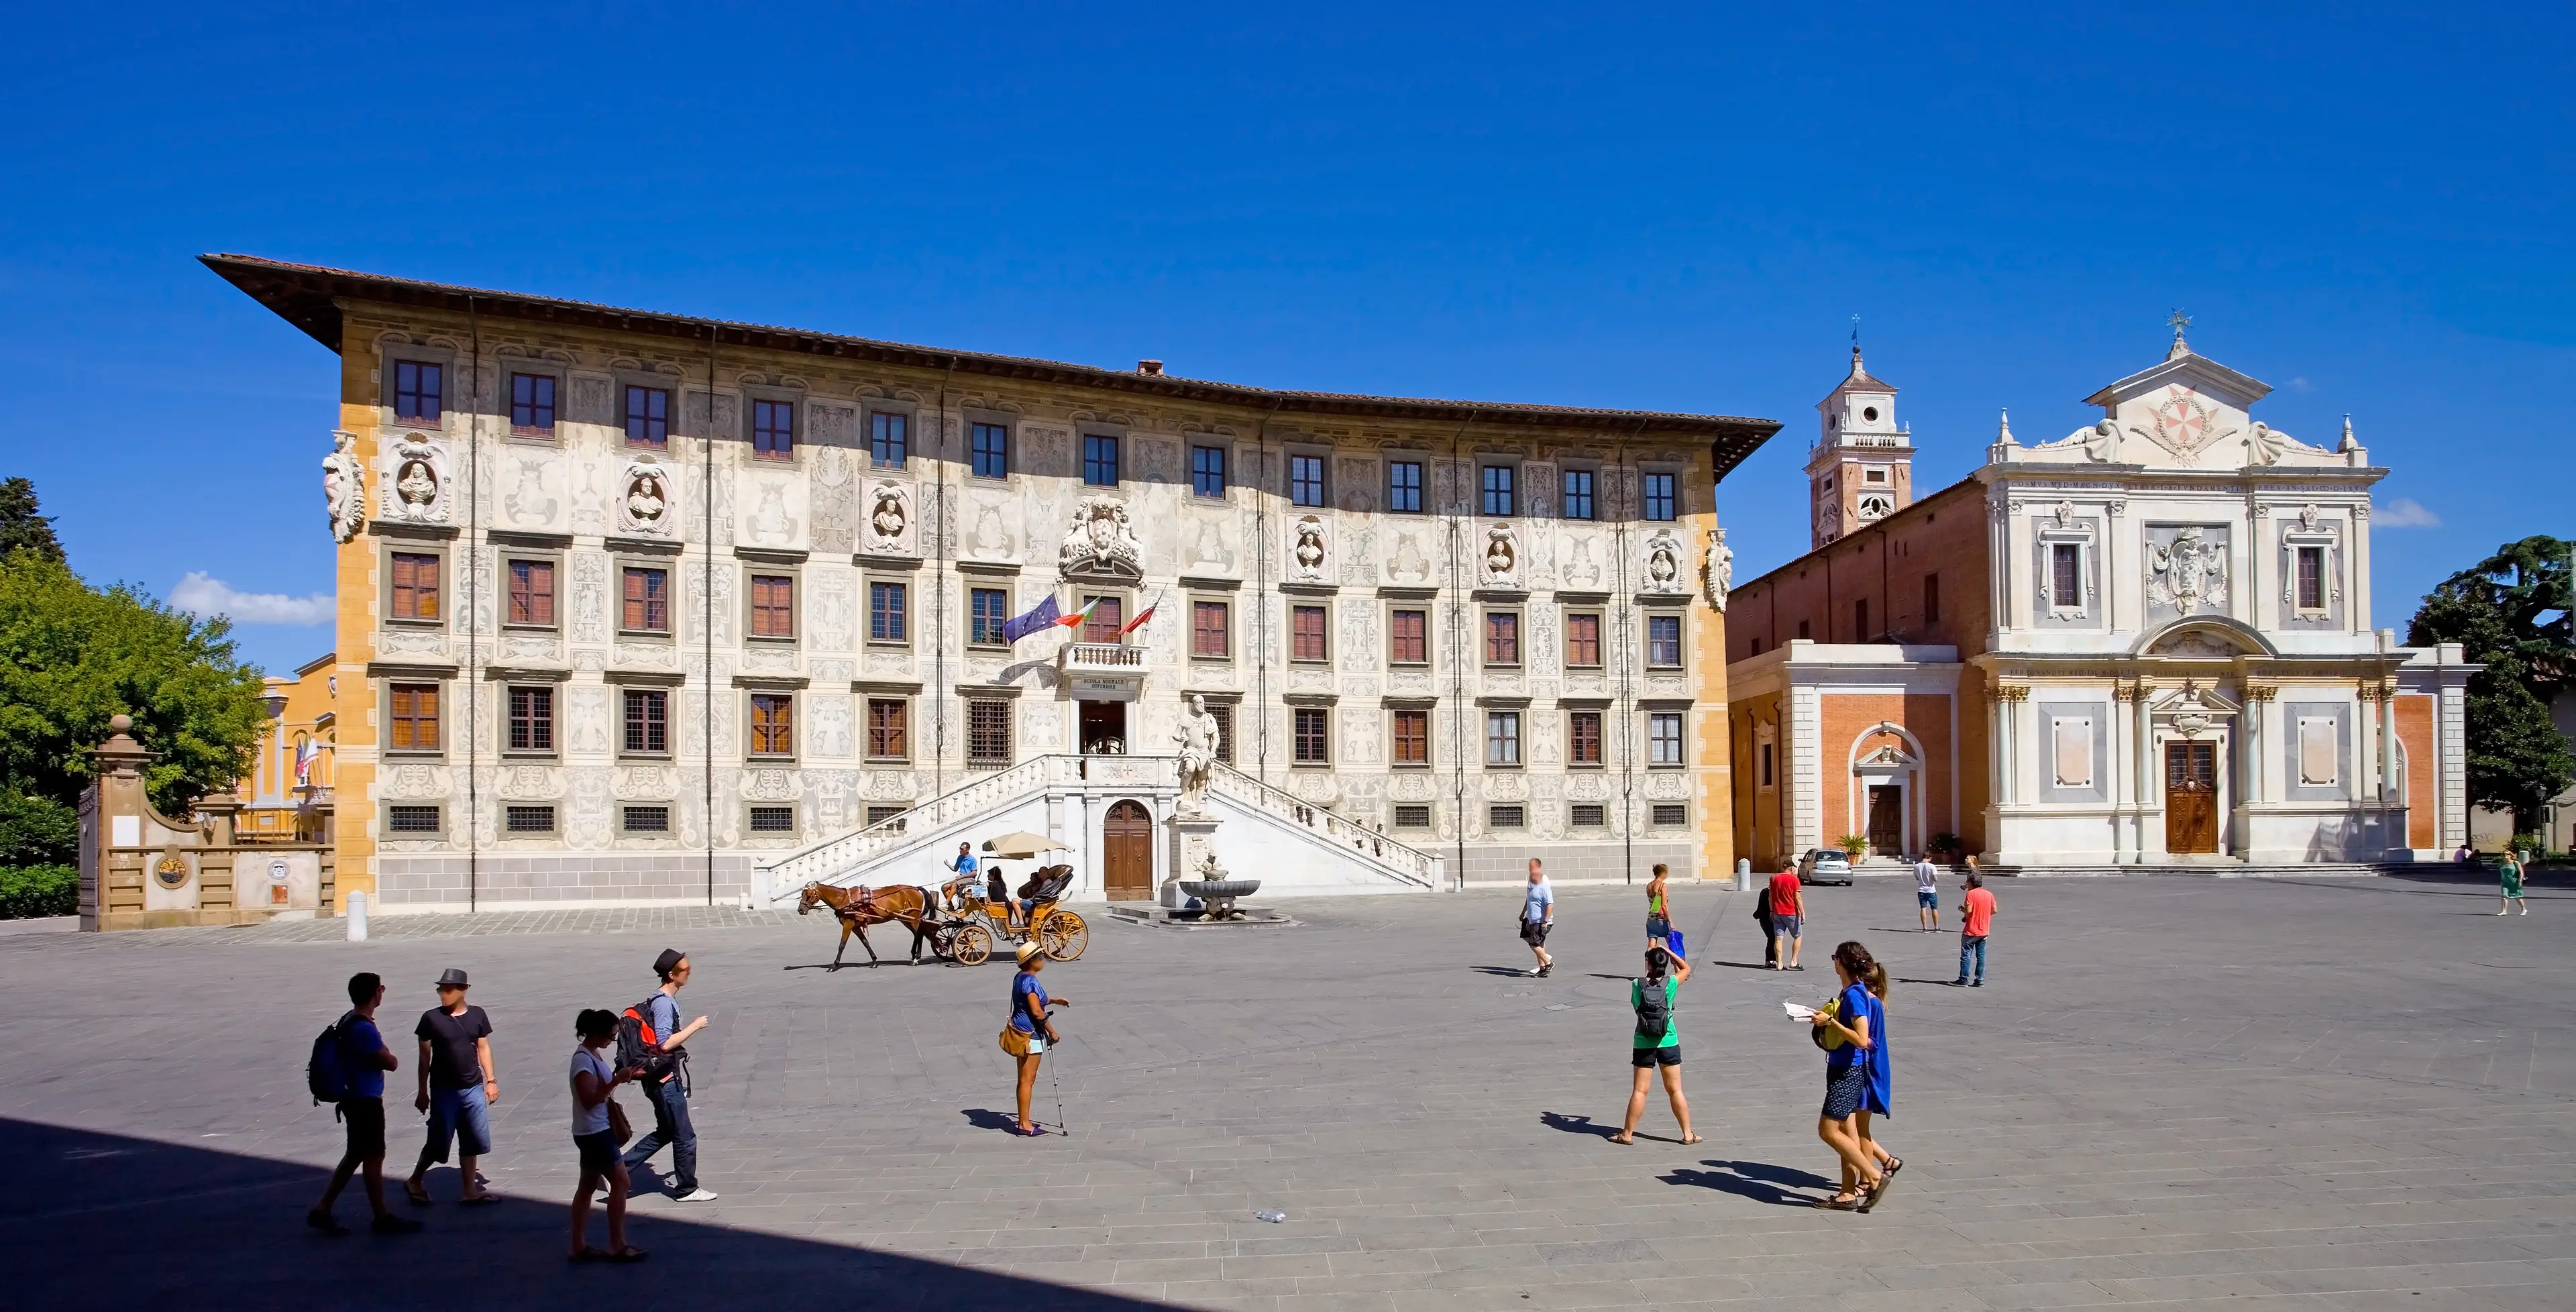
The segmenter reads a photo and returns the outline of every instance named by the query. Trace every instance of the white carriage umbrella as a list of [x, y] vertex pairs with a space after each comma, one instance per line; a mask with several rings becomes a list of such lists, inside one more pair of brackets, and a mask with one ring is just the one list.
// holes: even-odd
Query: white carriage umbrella
[[1017, 831], [984, 841], [982, 847], [986, 852], [998, 857], [1012, 859], [1026, 859], [1033, 858], [1044, 852], [1069, 850], [1063, 842], [1047, 836], [1024, 831]]

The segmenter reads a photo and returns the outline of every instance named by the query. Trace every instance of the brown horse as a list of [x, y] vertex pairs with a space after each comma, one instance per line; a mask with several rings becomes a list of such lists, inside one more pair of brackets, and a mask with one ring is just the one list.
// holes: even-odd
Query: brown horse
[[871, 967], [881, 964], [864, 930], [869, 924], [901, 923], [914, 933], [910, 964], [919, 965], [922, 946], [929, 932], [927, 900], [921, 888], [902, 884], [873, 890], [865, 887], [849, 888], [810, 882], [803, 888], [798, 911], [801, 916], [819, 904], [829, 907], [839, 921], [842, 929], [840, 944], [830, 969], [838, 971], [850, 937], [855, 934], [869, 954]]

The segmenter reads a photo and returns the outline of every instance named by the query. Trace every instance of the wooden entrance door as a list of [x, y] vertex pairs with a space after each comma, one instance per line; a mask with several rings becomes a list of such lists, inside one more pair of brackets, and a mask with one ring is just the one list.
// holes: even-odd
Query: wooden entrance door
[[1868, 816], [1867, 837], [1875, 853], [1884, 856], [1900, 856], [1903, 851], [1902, 787], [1892, 785], [1872, 785], [1868, 787]]
[[1110, 900], [1150, 900], [1152, 896], [1152, 826], [1149, 812], [1136, 801], [1121, 801], [1110, 807], [1103, 824], [1104, 848], [1103, 883]]
[[2219, 850], [2215, 785], [2216, 743], [2203, 742], [2172, 742], [2165, 747], [2165, 776], [2166, 852], [2176, 854], [2215, 853]]

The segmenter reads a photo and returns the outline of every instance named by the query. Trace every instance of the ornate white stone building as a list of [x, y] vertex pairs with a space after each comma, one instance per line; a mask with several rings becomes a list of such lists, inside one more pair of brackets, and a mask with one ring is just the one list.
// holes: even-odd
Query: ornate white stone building
[[[960, 838], [1023, 827], [1063, 837], [1085, 896], [1147, 897], [1177, 863], [1175, 733], [1186, 697], [1201, 696], [1224, 728], [1210, 804], [1235, 816], [1215, 840], [1226, 866], [1268, 877], [1274, 890], [1424, 887], [1445, 877], [1509, 875], [1531, 854], [1570, 875], [1729, 867], [1722, 652], [1727, 556], [1711, 510], [1715, 483], [1778, 426], [1753, 419], [1294, 392], [952, 351], [217, 256], [208, 265], [341, 356], [343, 419], [324, 467], [327, 520], [339, 548], [338, 881], [394, 907], [719, 899], [773, 894], [804, 877], [920, 881]], [[1087, 622], [1010, 641], [1002, 626], [1049, 599]]]
[[[2104, 418], [2055, 441], [2025, 446], [2003, 424], [1983, 466], [1954, 486], [1817, 526], [1815, 550], [1739, 588], [1732, 614], [1729, 684], [1737, 847], [1758, 862], [1777, 863], [1857, 834], [1881, 855], [1922, 852], [1946, 834], [1990, 865], [2054, 867], [2181, 863], [2242, 866], [2435, 859], [2466, 837], [2463, 695], [2470, 667], [2457, 647], [2405, 649], [2370, 614], [2371, 489], [2382, 477], [2349, 425], [2324, 443], [2302, 442], [2250, 416], [2269, 386], [2191, 351], [2178, 329], [2166, 359], [2088, 396]], [[1882, 485], [1910, 491], [1910, 443], [1895, 438], [1894, 388], [1866, 375], [1855, 352], [1851, 375], [1829, 399], [1810, 474], [1820, 508], [1853, 509], [1825, 494], [1824, 479], [1886, 464]]]

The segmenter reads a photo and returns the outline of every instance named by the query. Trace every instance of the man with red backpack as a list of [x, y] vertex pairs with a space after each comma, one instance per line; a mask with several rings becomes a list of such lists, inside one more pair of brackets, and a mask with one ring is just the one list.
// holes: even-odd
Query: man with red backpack
[[655, 1112], [655, 1129], [637, 1140], [623, 1155], [623, 1163], [630, 1173], [637, 1171], [666, 1143], [673, 1148], [673, 1176], [668, 1193], [680, 1202], [714, 1202], [720, 1195], [699, 1185], [697, 1178], [697, 1142], [687, 1103], [686, 1057], [681, 1045], [709, 1024], [703, 1015], [682, 1026], [675, 995], [688, 981], [692, 967], [685, 954], [666, 948], [653, 965], [663, 983], [643, 1001], [627, 1009], [618, 1021], [618, 1068], [643, 1067], [645, 1093]]
[[386, 992], [378, 974], [364, 971], [351, 977], [346, 990], [354, 1007], [316, 1039], [308, 1069], [308, 1086], [315, 1100], [332, 1102], [346, 1129], [346, 1148], [317, 1204], [308, 1213], [308, 1226], [330, 1235], [345, 1235], [349, 1231], [332, 1216], [333, 1205], [353, 1174], [363, 1169], [364, 1186], [374, 1213], [373, 1229], [382, 1235], [418, 1231], [421, 1223], [388, 1211], [381, 1172], [387, 1148], [383, 1097], [384, 1073], [398, 1069], [398, 1059], [386, 1046], [373, 1018]]

